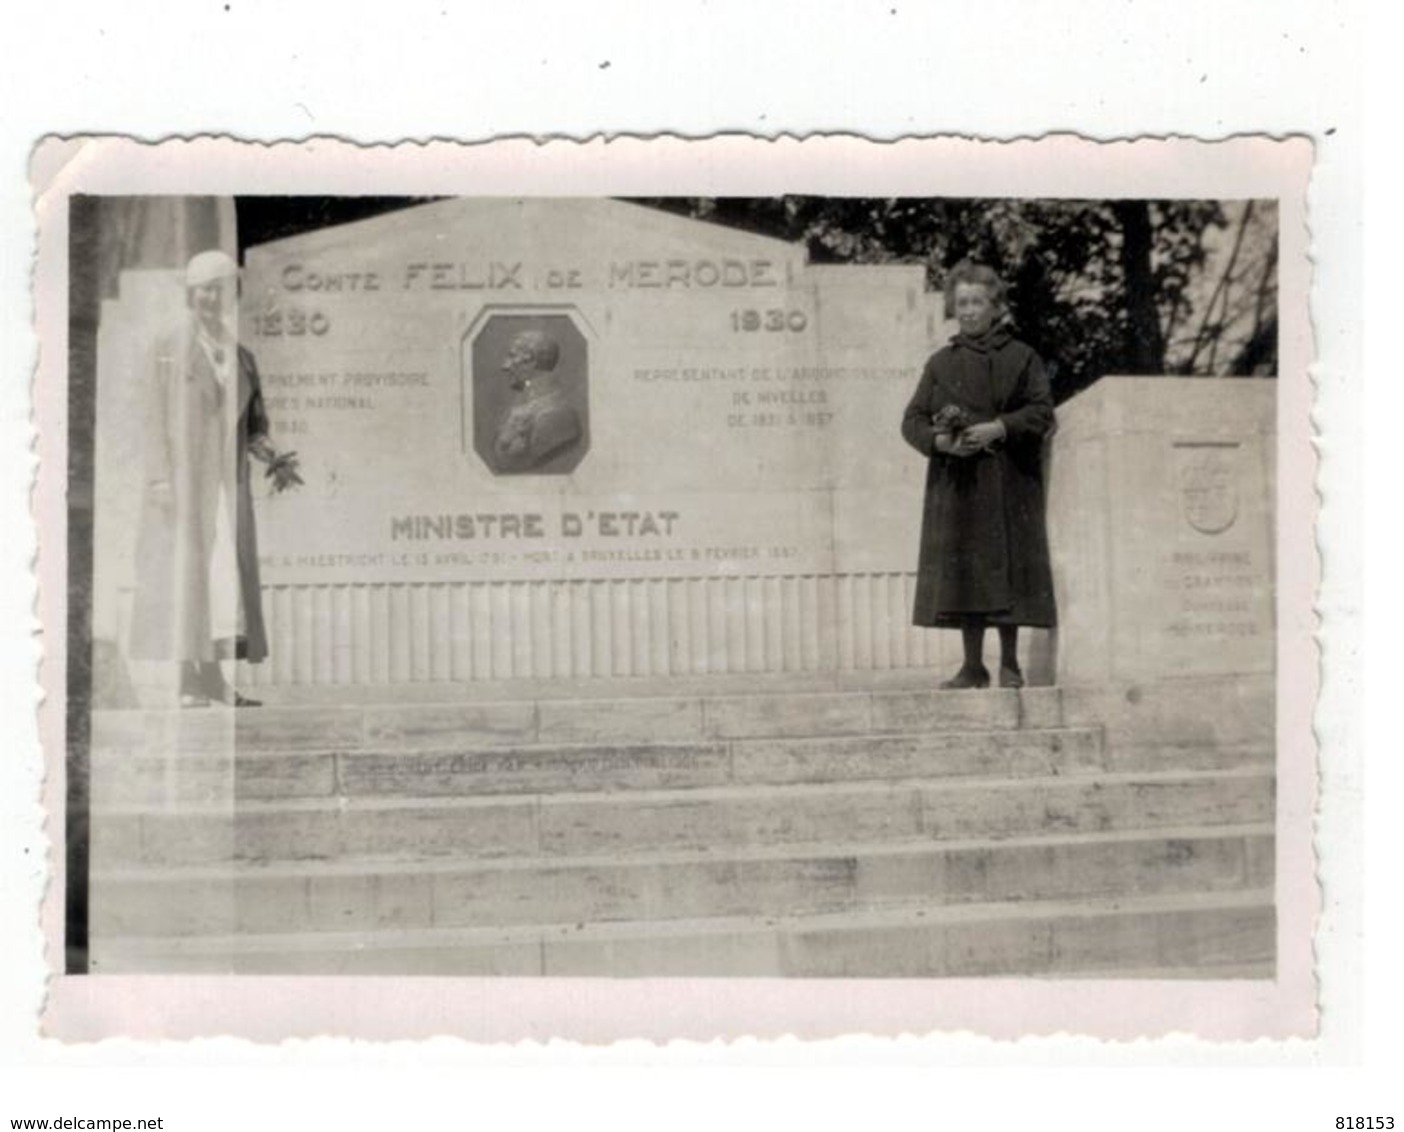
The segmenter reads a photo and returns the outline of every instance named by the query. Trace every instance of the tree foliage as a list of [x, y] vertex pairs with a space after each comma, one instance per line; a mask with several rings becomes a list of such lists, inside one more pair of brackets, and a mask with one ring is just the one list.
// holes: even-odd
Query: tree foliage
[[942, 287], [948, 269], [967, 257], [994, 267], [1008, 281], [1011, 309], [1021, 334], [1051, 363], [1056, 397], [1061, 401], [1106, 374], [1271, 375], [1276, 369], [1276, 211], [1270, 202], [849, 198], [791, 196], [775, 198], [645, 198], [637, 203], [806, 245], [811, 260], [822, 263], [922, 263], [931, 288]]

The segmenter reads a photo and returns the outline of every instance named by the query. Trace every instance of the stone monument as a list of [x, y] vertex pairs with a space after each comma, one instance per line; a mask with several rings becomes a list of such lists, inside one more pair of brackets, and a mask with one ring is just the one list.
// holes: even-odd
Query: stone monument
[[244, 338], [258, 357], [277, 445], [298, 451], [307, 488], [258, 503], [272, 660], [249, 678], [281, 687], [841, 673], [925, 668], [945, 663], [937, 635], [909, 625], [923, 472], [896, 432], [923, 360], [950, 332], [920, 266], [814, 266], [800, 247], [611, 200], [449, 201], [262, 245], [247, 255]]

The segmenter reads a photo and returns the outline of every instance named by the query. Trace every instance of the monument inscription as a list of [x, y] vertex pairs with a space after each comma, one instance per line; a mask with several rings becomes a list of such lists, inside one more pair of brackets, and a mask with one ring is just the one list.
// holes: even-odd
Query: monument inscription
[[246, 320], [280, 441], [297, 448], [309, 490], [262, 502], [267, 582], [297, 584], [823, 573], [912, 570], [920, 481], [893, 436], [921, 362], [947, 331], [919, 267], [855, 268], [867, 285], [859, 319], [825, 320], [825, 303], [838, 276], [809, 266], [801, 248], [612, 201], [452, 201], [261, 246], [248, 253]]

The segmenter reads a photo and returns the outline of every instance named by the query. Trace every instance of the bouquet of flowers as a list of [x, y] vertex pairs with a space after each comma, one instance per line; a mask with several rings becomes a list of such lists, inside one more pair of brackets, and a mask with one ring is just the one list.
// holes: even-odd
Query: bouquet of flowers
[[292, 451], [279, 454], [267, 437], [260, 436], [251, 440], [249, 449], [250, 454], [266, 464], [265, 477], [271, 481], [272, 493], [277, 494], [304, 483], [300, 473], [300, 468], [296, 452]]
[[271, 455], [264, 476], [271, 480], [273, 493], [277, 494], [304, 483], [299, 471], [299, 465], [296, 452], [291, 451], [284, 453]]
[[948, 433], [957, 438], [961, 432], [975, 422], [962, 406], [949, 402], [933, 415], [933, 425], [937, 433]]

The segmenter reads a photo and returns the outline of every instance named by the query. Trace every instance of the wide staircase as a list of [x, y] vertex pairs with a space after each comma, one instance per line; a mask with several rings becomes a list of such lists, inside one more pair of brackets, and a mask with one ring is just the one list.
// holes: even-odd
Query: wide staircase
[[1272, 752], [1188, 752], [1173, 765], [1123, 762], [1096, 726], [1069, 725], [1058, 689], [974, 692], [881, 688], [864, 690], [351, 706], [283, 706], [241, 711], [95, 713], [91, 759], [90, 952], [94, 971], [546, 975], [1270, 977], [1274, 966]]

